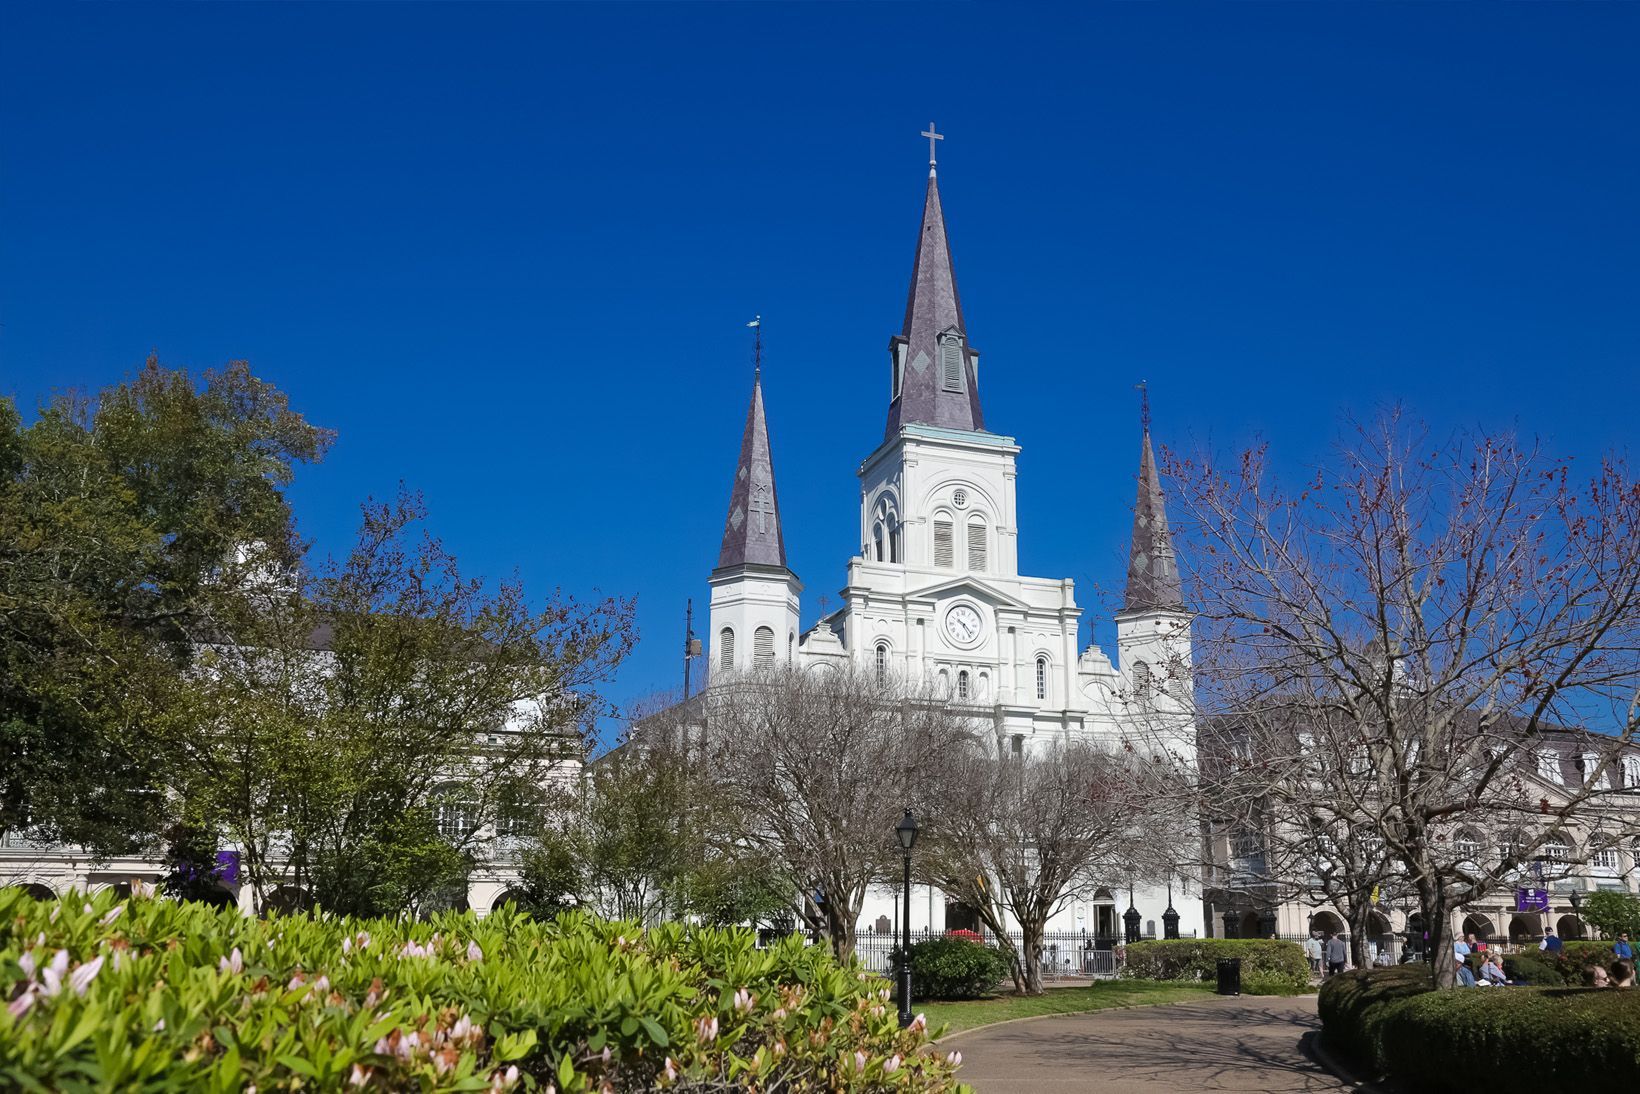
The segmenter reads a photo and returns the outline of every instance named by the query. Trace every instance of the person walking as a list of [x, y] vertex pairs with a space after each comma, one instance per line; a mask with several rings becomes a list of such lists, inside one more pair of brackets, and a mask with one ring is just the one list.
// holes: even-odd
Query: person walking
[[1622, 931], [1617, 934], [1617, 939], [1614, 945], [1614, 954], [1616, 958], [1634, 961], [1634, 952], [1630, 942], [1628, 932]]
[[1348, 959], [1348, 951], [1344, 938], [1340, 935], [1331, 935], [1325, 945], [1325, 955], [1327, 966], [1327, 975], [1332, 976], [1343, 972]]
[[1562, 951], [1564, 945], [1562, 939], [1556, 935], [1554, 928], [1549, 927], [1545, 929], [1545, 935], [1539, 946], [1540, 951], [1558, 953]]
[[1320, 974], [1323, 954], [1320, 940], [1316, 932], [1312, 931], [1303, 946], [1304, 952], [1309, 963], [1311, 974]]

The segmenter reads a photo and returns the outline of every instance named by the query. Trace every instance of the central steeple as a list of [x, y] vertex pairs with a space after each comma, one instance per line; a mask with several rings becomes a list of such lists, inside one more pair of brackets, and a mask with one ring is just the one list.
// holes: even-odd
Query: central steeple
[[924, 205], [902, 333], [891, 339], [892, 397], [884, 439], [895, 437], [902, 425], [921, 424], [966, 431], [984, 431], [983, 416], [977, 388], [977, 353], [969, 348], [932, 155]]

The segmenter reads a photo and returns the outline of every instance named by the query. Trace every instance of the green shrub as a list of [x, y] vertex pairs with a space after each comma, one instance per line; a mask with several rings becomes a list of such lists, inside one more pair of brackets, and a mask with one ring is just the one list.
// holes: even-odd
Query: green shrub
[[1126, 947], [1126, 962], [1121, 975], [1130, 978], [1161, 980], [1214, 980], [1217, 974], [1217, 961], [1222, 958], [1240, 958], [1244, 991], [1249, 980], [1255, 977], [1273, 977], [1308, 981], [1309, 965], [1299, 944], [1277, 940], [1231, 939], [1178, 939], [1135, 942]]
[[1559, 952], [1532, 950], [1504, 957], [1505, 974], [1530, 985], [1548, 987], [1583, 986], [1585, 982], [1585, 971], [1590, 965], [1599, 964], [1609, 967], [1615, 959], [1613, 944], [1609, 942], [1567, 942]]
[[[941, 937], [915, 943], [910, 947], [913, 998], [943, 1000], [978, 998], [992, 993], [1000, 981], [1009, 976], [1010, 967], [1007, 959], [997, 948], [961, 938]], [[897, 968], [900, 950], [896, 947], [891, 956]]]
[[1376, 1073], [1382, 1070], [1378, 1040], [1378, 1028], [1393, 1006], [1409, 998], [1434, 991], [1430, 967], [1420, 962], [1386, 969], [1358, 970], [1331, 976], [1321, 986], [1318, 1001], [1318, 1013], [1322, 1023], [1322, 1037], [1327, 1047], [1354, 1065]]
[[545, 924], [503, 909], [485, 919], [450, 912], [423, 923], [302, 916], [256, 920], [232, 911], [150, 899], [37, 902], [14, 890], [0, 892], [0, 986], [11, 1006], [0, 1008], [0, 1090], [338, 1090], [355, 1084], [378, 1090], [536, 1089], [637, 1091], [673, 1085], [686, 1089], [954, 1090], [953, 1064], [930, 1050], [922, 1023], [902, 1032], [880, 980], [794, 938], [758, 951], [751, 931], [670, 925], [646, 930], [569, 913]]
[[1575, 1091], [1579, 1094], [1631, 1093], [1640, 1083], [1640, 992], [1613, 990], [1504, 988], [1427, 992], [1388, 1007], [1375, 1028], [1389, 1078], [1413, 1092], [1486, 1091], [1496, 1094], [1543, 1094], [1547, 1091]]
[[1606, 936], [1614, 938], [1619, 933], [1628, 932], [1632, 940], [1640, 937], [1640, 898], [1628, 893], [1612, 891], [1598, 891], [1588, 894], [1583, 900], [1581, 911], [1582, 918]]

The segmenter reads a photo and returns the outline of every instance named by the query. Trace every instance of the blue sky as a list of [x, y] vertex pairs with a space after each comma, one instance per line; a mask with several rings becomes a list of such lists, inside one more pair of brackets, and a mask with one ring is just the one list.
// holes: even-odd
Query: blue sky
[[838, 589], [857, 539], [857, 464], [880, 439], [887, 398], [886, 341], [900, 324], [922, 193], [928, 120], [940, 124], [942, 192], [989, 425], [1020, 440], [1021, 565], [1030, 573], [1074, 577], [1098, 638], [1121, 577], [1137, 457], [1135, 382], [1150, 380], [1160, 442], [1230, 448], [1263, 436], [1294, 469], [1322, 454], [1339, 418], [1401, 399], [1436, 426], [1519, 427], [1580, 458], [1631, 445], [1640, 384], [1640, 5], [1120, 5], [234, 5], [9, 6], [0, 20], [0, 390], [29, 407], [57, 388], [115, 382], [156, 349], [167, 363], [201, 368], [244, 357], [340, 441], [292, 490], [303, 529], [326, 551], [346, 544], [360, 499], [408, 484], [425, 492], [436, 529], [472, 571], [570, 590], [638, 595], [642, 643], [612, 691], [621, 700], [677, 684], [684, 599], [707, 597], [750, 381], [746, 320], [767, 317], [766, 389], [790, 562], [805, 582], [805, 624]]

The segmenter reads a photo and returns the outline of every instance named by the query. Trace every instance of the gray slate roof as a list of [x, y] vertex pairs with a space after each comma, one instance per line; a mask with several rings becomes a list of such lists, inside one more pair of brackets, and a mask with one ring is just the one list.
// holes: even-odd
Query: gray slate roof
[[718, 569], [749, 564], [785, 568], [786, 562], [760, 376], [754, 382], [719, 555]]
[[1176, 610], [1184, 608], [1179, 572], [1173, 548], [1148, 427], [1144, 430], [1133, 534], [1123, 611]]
[[[891, 402], [884, 437], [893, 438], [903, 424], [919, 423], [945, 428], [975, 431], [984, 429], [973, 359], [967, 348], [967, 338], [936, 179], [930, 171], [903, 329], [893, 342], [907, 344], [900, 396]], [[964, 337], [962, 392], [945, 391], [942, 376], [939, 335], [954, 329]]]

